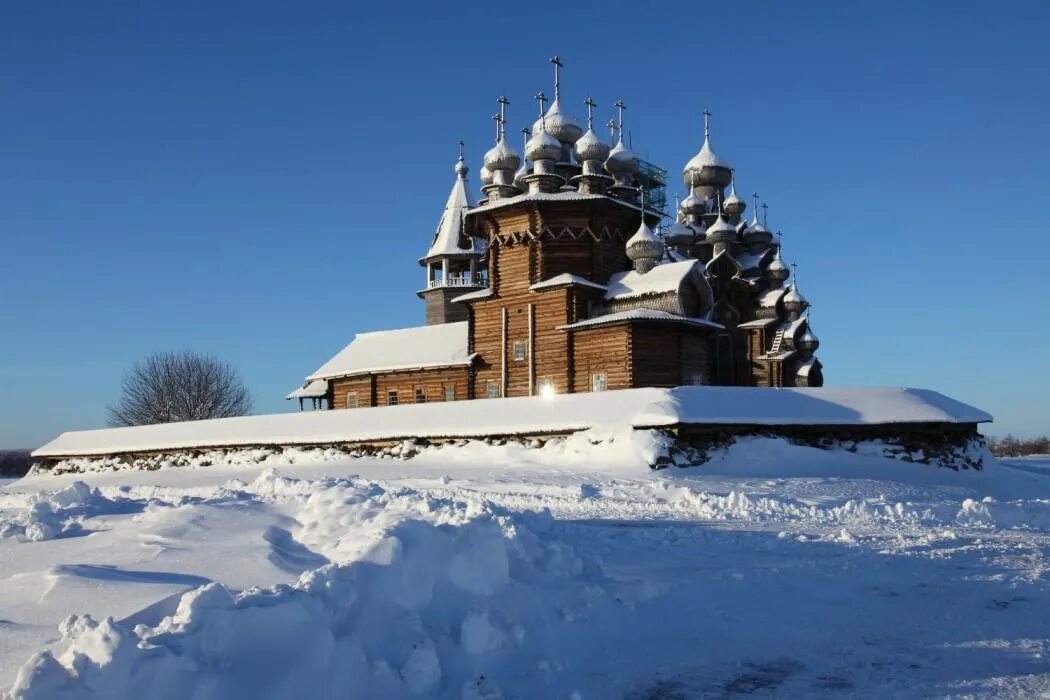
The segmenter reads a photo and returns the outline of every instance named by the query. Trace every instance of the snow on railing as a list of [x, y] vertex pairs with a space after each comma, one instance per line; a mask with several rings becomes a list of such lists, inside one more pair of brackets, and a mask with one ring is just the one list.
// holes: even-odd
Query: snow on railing
[[485, 281], [481, 275], [473, 275], [466, 274], [462, 275], [450, 275], [445, 278], [431, 279], [428, 284], [428, 288], [448, 287], [466, 287], [485, 286]]

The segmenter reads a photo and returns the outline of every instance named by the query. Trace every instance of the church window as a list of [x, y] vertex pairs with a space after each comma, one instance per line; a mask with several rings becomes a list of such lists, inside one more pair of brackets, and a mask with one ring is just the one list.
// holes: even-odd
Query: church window
[[600, 391], [605, 391], [607, 387], [607, 375], [603, 373], [599, 373], [591, 375], [591, 391], [597, 392]]
[[513, 359], [516, 361], [522, 361], [526, 359], [526, 341], [515, 341], [513, 345]]
[[415, 390], [415, 403], [425, 403], [427, 400], [427, 398], [425, 389], [421, 387], [417, 387]]
[[348, 392], [346, 395], [346, 408], [358, 408], [358, 398], [356, 392]]
[[446, 385], [444, 388], [444, 401], [455, 401], [455, 385]]
[[500, 398], [500, 382], [491, 381], [486, 383], [486, 398]]
[[387, 405], [393, 406], [399, 404], [398, 392], [395, 390], [389, 390], [387, 397]]

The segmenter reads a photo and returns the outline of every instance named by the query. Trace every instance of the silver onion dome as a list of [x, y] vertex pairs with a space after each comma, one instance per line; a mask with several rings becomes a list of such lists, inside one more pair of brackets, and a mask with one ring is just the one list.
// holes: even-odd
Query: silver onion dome
[[709, 243], [725, 243], [735, 240], [737, 232], [735, 227], [730, 223], [719, 213], [716, 220], [706, 231], [706, 241]]
[[556, 140], [562, 143], [573, 144], [580, 139], [584, 132], [578, 124], [575, 119], [562, 111], [559, 98], [556, 96], [543, 118], [537, 120], [533, 126], [533, 133], [537, 132], [545, 122], [546, 129]]
[[523, 192], [528, 189], [528, 185], [524, 182], [523, 178], [529, 174], [529, 163], [527, 160], [523, 160], [521, 165], [515, 173], [512, 185]]
[[462, 154], [461, 153], [454, 167], [455, 172], [458, 177], [465, 178], [469, 172], [469, 168]]
[[544, 124], [545, 120], [541, 119], [539, 124], [533, 128], [531, 137], [526, 144], [526, 157], [534, 163], [541, 160], [552, 160], [556, 161], [560, 158], [562, 151], [561, 143], [549, 133]]
[[731, 189], [730, 193], [723, 203], [724, 210], [731, 216], [738, 216], [744, 212], [746, 208], [746, 202], [736, 194], [735, 181], [731, 183]]
[[484, 155], [484, 166], [491, 171], [502, 170], [509, 170], [513, 171], [517, 169], [521, 162], [521, 157], [506, 143], [505, 139], [501, 137], [497, 144]]
[[788, 267], [783, 261], [778, 246], [775, 256], [766, 268], [766, 271], [769, 277], [782, 282], [790, 277], [790, 271]]
[[585, 161], [591, 160], [604, 162], [609, 156], [611, 148], [599, 138], [592, 129], [588, 129], [575, 143], [575, 155], [577, 162], [581, 164]]
[[637, 156], [624, 145], [621, 138], [610, 151], [608, 157], [605, 162], [605, 167], [611, 174], [616, 175], [632, 174], [638, 171], [639, 164], [639, 160]]
[[677, 220], [672, 223], [664, 230], [663, 235], [665, 242], [672, 246], [685, 246], [691, 244], [695, 236], [695, 231], [687, 225]]
[[483, 186], [492, 184], [493, 180], [493, 175], [492, 171], [483, 165], [479, 172], [479, 178]]
[[819, 339], [809, 326], [808, 321], [807, 322], [805, 332], [795, 341], [795, 345], [798, 349], [809, 352], [814, 352], [819, 346]]
[[758, 221], [757, 209], [754, 216], [744, 233], [745, 240], [751, 241], [761, 239], [768, 241], [772, 240], [772, 233]]
[[634, 264], [636, 270], [643, 274], [647, 272], [661, 260], [665, 251], [664, 242], [649, 227], [645, 222], [643, 217], [638, 229], [626, 243], [626, 253], [628, 257]]
[[699, 217], [707, 213], [707, 207], [705, 199], [699, 197], [696, 193], [691, 191], [689, 195], [681, 201], [680, 209], [683, 214]]
[[796, 284], [792, 283], [788, 289], [782, 300], [784, 307], [788, 312], [797, 313], [801, 312], [807, 304], [805, 299], [798, 290]]
[[710, 112], [704, 111], [704, 141], [699, 152], [688, 161], [683, 170], [683, 182], [688, 186], [694, 186], [694, 176], [695, 184], [706, 186], [716, 186], [722, 188], [730, 184], [733, 178], [732, 169], [729, 163], [723, 160], [715, 154], [711, 146], [709, 123]]

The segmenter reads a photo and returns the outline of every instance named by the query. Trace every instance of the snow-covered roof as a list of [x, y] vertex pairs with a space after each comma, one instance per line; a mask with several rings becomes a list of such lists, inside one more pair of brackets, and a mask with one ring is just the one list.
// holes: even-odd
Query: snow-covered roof
[[[639, 205], [605, 195], [585, 193], [574, 190], [563, 190], [556, 192], [530, 192], [487, 202], [469, 210], [467, 216], [486, 212], [524, 202], [541, 201], [592, 201], [605, 200], [635, 211], [640, 211]], [[647, 206], [646, 211], [656, 216], [662, 213]]]
[[571, 285], [578, 285], [603, 290], [608, 288], [604, 285], [599, 284], [579, 275], [568, 273], [563, 273], [530, 286], [529, 289], [535, 291]]
[[749, 270], [759, 268], [767, 256], [774, 249], [768, 248], [758, 254], [745, 253], [741, 253], [734, 255], [742, 270]]
[[709, 137], [705, 135], [704, 141], [700, 151], [689, 160], [683, 171], [688, 172], [694, 170], [699, 171], [705, 167], [715, 167], [731, 169], [730, 165], [715, 154], [711, 146]]
[[680, 286], [683, 280], [695, 269], [698, 261], [694, 259], [689, 259], [680, 262], [668, 263], [657, 265], [644, 274], [633, 271], [615, 273], [610, 279], [605, 297], [606, 300], [631, 298], [676, 291]]
[[774, 316], [769, 318], [761, 318], [738, 324], [737, 327], [740, 328], [750, 329], [755, 328], [762, 328], [780, 320]]
[[779, 288], [775, 288], [762, 293], [758, 297], [758, 302], [760, 307], [767, 308], [775, 307], [777, 303], [786, 292], [786, 288], [781, 287]]
[[286, 396], [286, 399], [311, 398], [318, 398], [326, 395], [328, 388], [328, 381], [323, 379], [315, 379], [305, 383], [301, 386]]
[[64, 433], [32, 454], [37, 457], [83, 456], [212, 447], [325, 444], [373, 440], [552, 433], [618, 426], [657, 428], [688, 424], [771, 425], [849, 425], [907, 423], [972, 423], [992, 421], [988, 413], [930, 390], [898, 388], [768, 388], [707, 386], [666, 389], [648, 388], [540, 397], [426, 403], [364, 409], [288, 413]]
[[802, 377], [807, 377], [814, 368], [814, 367], [818, 366], [819, 362], [816, 357], [810, 357], [797, 368], [796, 374]]
[[472, 362], [473, 356], [467, 352], [468, 340], [468, 322], [459, 322], [357, 334], [352, 342], [306, 379], [313, 380], [379, 371], [405, 370], [467, 365]]
[[490, 288], [485, 288], [477, 291], [467, 293], [453, 298], [451, 302], [455, 303], [486, 298], [493, 296], [495, 292]]
[[724, 326], [704, 319], [685, 317], [658, 310], [639, 308], [599, 316], [571, 324], [558, 326], [558, 330], [575, 330], [628, 322], [673, 322], [716, 329], [724, 329]]
[[465, 214], [471, 206], [465, 177], [457, 176], [437, 228], [433, 241], [423, 260], [427, 260], [446, 255], [462, 255], [474, 253], [473, 238], [466, 237], [465, 247], [461, 247], [460, 242], [462, 234]]

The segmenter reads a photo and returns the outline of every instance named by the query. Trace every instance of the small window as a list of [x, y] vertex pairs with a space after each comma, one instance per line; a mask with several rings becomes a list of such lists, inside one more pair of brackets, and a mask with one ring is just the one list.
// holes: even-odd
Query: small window
[[424, 388], [418, 387], [415, 390], [415, 403], [425, 403], [427, 400], [426, 392]]
[[358, 408], [358, 398], [356, 392], [348, 392], [346, 395], [346, 408]]
[[396, 390], [388, 391], [387, 402], [388, 405], [393, 406], [398, 405], [399, 401], [398, 393]]
[[486, 383], [486, 397], [491, 399], [492, 398], [500, 398], [500, 383], [491, 381]]
[[526, 341], [515, 341], [513, 345], [513, 359], [516, 361], [522, 361], [526, 359]]
[[555, 393], [553, 381], [551, 377], [542, 377], [538, 379], [537, 388], [537, 392], [540, 396], [549, 397]]
[[704, 379], [703, 375], [698, 373], [691, 375], [690, 380], [690, 384], [695, 386], [699, 386], [704, 385]]
[[444, 389], [444, 401], [455, 401], [455, 385], [446, 385]]
[[600, 391], [605, 391], [607, 387], [607, 375], [603, 373], [599, 373], [591, 375], [591, 391], [597, 392]]

